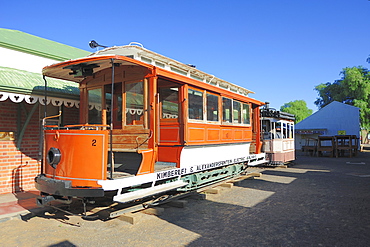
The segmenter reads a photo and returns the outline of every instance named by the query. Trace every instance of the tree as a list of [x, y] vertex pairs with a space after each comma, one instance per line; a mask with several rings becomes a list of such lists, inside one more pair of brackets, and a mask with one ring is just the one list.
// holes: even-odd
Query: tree
[[308, 109], [306, 102], [303, 100], [297, 100], [286, 103], [282, 106], [280, 107], [280, 111], [286, 112], [289, 113], [294, 114], [296, 119], [295, 122], [297, 123], [309, 116], [313, 113], [313, 110], [312, 109]]
[[370, 128], [370, 73], [368, 69], [359, 66], [357, 67], [350, 67], [344, 68], [342, 72], [341, 71], [342, 78], [331, 83], [329, 82], [316, 86], [315, 89], [318, 92], [319, 96], [315, 102], [315, 103], [320, 109], [333, 101], [338, 101], [347, 104], [355, 106], [360, 108], [360, 114], [361, 128], [369, 130]]

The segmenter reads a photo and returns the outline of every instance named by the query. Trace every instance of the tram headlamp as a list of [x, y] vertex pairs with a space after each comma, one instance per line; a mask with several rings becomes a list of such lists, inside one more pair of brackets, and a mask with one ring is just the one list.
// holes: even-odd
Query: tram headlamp
[[55, 169], [59, 163], [61, 158], [61, 153], [59, 149], [57, 148], [51, 147], [47, 153], [46, 155], [46, 159], [47, 163]]

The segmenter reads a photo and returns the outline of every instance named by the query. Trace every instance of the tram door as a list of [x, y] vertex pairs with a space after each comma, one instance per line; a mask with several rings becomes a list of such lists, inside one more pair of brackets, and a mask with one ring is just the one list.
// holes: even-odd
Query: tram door
[[[112, 96], [112, 85], [104, 85], [103, 95], [102, 93], [102, 89], [101, 87], [88, 90], [88, 103], [89, 107], [88, 112], [88, 120], [87, 118], [89, 124], [102, 124], [106, 125], [111, 123], [111, 116], [113, 116], [113, 121], [112, 121], [114, 129], [122, 129], [122, 83], [114, 83], [114, 92]], [[111, 114], [112, 100], [113, 98], [113, 114]]]
[[252, 142], [250, 146], [250, 151], [249, 149], [250, 154], [257, 154], [261, 152], [261, 142], [259, 134], [260, 129], [259, 112], [259, 107], [253, 104], [252, 105], [252, 112], [251, 110], [252, 118], [252, 125], [251, 123], [252, 131]]
[[158, 81], [159, 105], [159, 136], [158, 159], [157, 163], [161, 163], [167, 166], [179, 166], [179, 155], [181, 150], [180, 146], [183, 142], [182, 139], [183, 139], [181, 127], [180, 94], [181, 85], [168, 80], [163, 79], [159, 78]]

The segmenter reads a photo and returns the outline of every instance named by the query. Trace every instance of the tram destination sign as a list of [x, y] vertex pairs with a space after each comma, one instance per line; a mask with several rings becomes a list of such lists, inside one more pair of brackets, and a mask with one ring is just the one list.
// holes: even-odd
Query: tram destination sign
[[156, 180], [160, 180], [170, 178], [176, 177], [184, 175], [203, 171], [220, 167], [228, 165], [233, 164], [244, 162], [245, 162], [256, 159], [257, 155], [251, 155], [247, 156], [238, 158], [223, 160], [205, 164], [190, 166], [191, 167], [178, 168], [165, 171], [157, 172], [156, 175]]

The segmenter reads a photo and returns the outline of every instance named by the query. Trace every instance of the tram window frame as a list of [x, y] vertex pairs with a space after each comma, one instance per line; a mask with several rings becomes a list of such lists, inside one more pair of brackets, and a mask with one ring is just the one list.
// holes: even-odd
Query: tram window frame
[[[251, 108], [250, 103], [245, 102], [233, 99], [226, 96], [222, 96], [222, 124], [228, 125], [243, 126], [251, 126]], [[235, 105], [240, 105], [238, 113], [237, 111], [237, 116], [235, 116]], [[225, 107], [225, 102], [229, 102], [230, 106]], [[244, 109], [248, 109], [245, 115]], [[228, 120], [230, 119], [231, 121]]]
[[262, 132], [263, 140], [272, 140], [274, 136], [273, 129], [273, 125], [271, 121], [272, 120], [266, 119], [264, 120], [262, 120]]
[[[180, 99], [181, 89], [182, 85], [168, 80], [163, 79], [159, 79], [158, 82], [159, 101], [160, 107], [160, 117], [161, 121], [167, 121], [172, 122], [174, 121], [179, 122], [181, 112], [180, 103]], [[163, 102], [165, 101], [165, 98], [163, 98], [163, 93], [160, 92], [164, 89], [169, 89], [173, 91], [177, 91], [177, 117], [164, 117], [164, 106]], [[175, 105], [175, 102], [169, 101], [168, 102], [174, 103]], [[172, 97], [174, 96], [172, 95], [167, 95]]]
[[295, 137], [295, 130], [294, 132], [295, 128], [295, 123], [293, 122], [291, 122], [291, 138], [294, 139]]
[[[114, 102], [113, 117], [114, 117], [113, 124], [113, 128], [116, 129], [120, 129], [122, 128], [123, 114], [123, 93], [122, 95], [123, 83], [121, 82], [117, 82], [115, 83], [114, 84], [114, 93], [113, 95], [114, 99], [113, 104]], [[107, 110], [106, 115], [107, 113], [106, 119], [107, 123], [105, 124], [110, 124], [111, 122], [111, 111], [110, 113], [112, 94], [111, 89], [112, 85], [110, 84], [105, 84], [104, 87], [104, 98], [103, 100], [104, 104], [103, 108]], [[106, 97], [110, 94], [110, 98]]]
[[[232, 123], [238, 125], [242, 124], [242, 103], [236, 100], [232, 100]], [[239, 108], [239, 110], [237, 109], [235, 108]]]
[[[124, 120], [124, 126], [142, 126], [144, 125], [145, 111], [145, 83], [144, 79], [140, 79], [142, 80], [126, 81], [124, 84], [124, 95], [123, 99], [124, 105], [124, 111], [123, 111], [125, 115]], [[128, 124], [128, 114], [135, 115], [130, 113], [136, 111], [132, 111], [131, 112], [131, 107], [128, 107], [128, 91], [127, 86], [136, 83], [142, 83], [142, 95], [141, 93], [142, 101], [142, 108], [132, 108], [132, 109], [136, 110], [138, 116], [141, 116], [137, 118], [139, 119], [132, 119], [132, 124]], [[142, 110], [140, 115], [138, 110]]]
[[[198, 88], [189, 87], [188, 90], [187, 94], [188, 100], [188, 120], [193, 121], [200, 122], [204, 122], [205, 120], [205, 102], [204, 98], [205, 94], [205, 90], [197, 89]], [[190, 94], [190, 91], [201, 93], [201, 98], [200, 95]], [[197, 98], [194, 98], [193, 95], [199, 97], [197, 102], [192, 102], [192, 101]], [[195, 110], [194, 108], [197, 104], [198, 106]]]
[[[187, 96], [188, 98], [188, 118], [187, 116], [189, 122], [200, 122], [210, 124], [232, 125], [239, 126], [251, 126], [251, 107], [249, 102], [245, 102], [211, 92], [211, 91], [201, 89], [193, 87], [189, 87]], [[203, 110], [202, 119], [198, 118], [192, 118], [190, 110], [192, 110], [191, 101], [191, 97], [189, 94], [190, 90], [198, 92], [202, 94], [202, 108]], [[217, 112], [218, 120], [210, 120], [209, 114], [209, 110], [210, 106], [208, 102], [208, 96], [216, 96], [218, 99], [218, 107]], [[239, 108], [237, 114], [234, 114], [235, 108]], [[227, 103], [227, 107], [225, 107], [225, 103]], [[199, 106], [198, 109], [202, 109]], [[199, 99], [201, 98], [199, 94]], [[240, 107], [235, 107], [237, 105]], [[237, 117], [237, 119], [233, 118]]]
[[[87, 123], [90, 124], [102, 124], [102, 114], [104, 98], [103, 92], [104, 94], [104, 90], [103, 86], [98, 86], [100, 87], [96, 87], [88, 88], [87, 91]], [[100, 98], [98, 99], [101, 101], [96, 103], [98, 104], [90, 106], [90, 92], [94, 91], [95, 90], [100, 90]], [[98, 121], [95, 121], [95, 119], [91, 119], [92, 114], [91, 114], [94, 109], [98, 112], [94, 113], [97, 115], [93, 117]], [[100, 107], [99, 108], [99, 104], [100, 102]]]
[[[206, 109], [206, 120], [208, 123], [219, 124], [220, 122], [220, 96], [216, 94], [206, 91], [205, 98], [206, 96], [206, 105], [205, 103]], [[216, 97], [217, 99], [217, 103], [215, 104], [209, 104], [210, 100], [209, 101], [209, 97]], [[215, 116], [215, 112], [217, 113], [216, 116], [216, 120], [210, 119], [212, 118]], [[212, 108], [216, 106], [216, 109]], [[214, 101], [213, 103], [215, 103]], [[212, 115], [213, 117], [211, 117]]]
[[278, 123], [279, 123], [281, 127], [281, 132], [280, 130], [281, 138], [279, 139], [293, 139], [294, 137], [294, 123], [292, 122], [281, 120], [279, 120]]
[[292, 122], [288, 122], [288, 137], [286, 138], [290, 139], [294, 139], [294, 123]]
[[[242, 124], [246, 126], [250, 126], [251, 124], [251, 107], [249, 103], [242, 103]], [[245, 116], [244, 111], [246, 109], [247, 109], [248, 109]]]
[[288, 137], [288, 123], [286, 122], [282, 122], [282, 135], [283, 139], [287, 139]]
[[[232, 99], [227, 97], [222, 97], [222, 122], [223, 124], [227, 124], [232, 125], [233, 117], [232, 113], [233, 113], [233, 107]], [[230, 101], [229, 106], [225, 107], [225, 103], [226, 101]], [[229, 111], [226, 111], [227, 110]]]
[[275, 125], [274, 128], [275, 135], [273, 139], [283, 139], [283, 131], [282, 122], [280, 121], [274, 122]]

